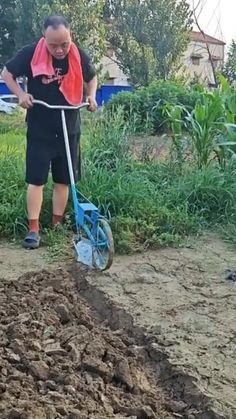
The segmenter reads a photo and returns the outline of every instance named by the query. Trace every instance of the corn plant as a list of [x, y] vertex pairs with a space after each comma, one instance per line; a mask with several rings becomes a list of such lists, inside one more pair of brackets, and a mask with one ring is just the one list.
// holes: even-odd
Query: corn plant
[[165, 106], [164, 110], [164, 114], [166, 114], [168, 118], [168, 121], [170, 126], [172, 139], [174, 147], [176, 151], [177, 157], [177, 159], [179, 163], [183, 163], [183, 159], [184, 155], [183, 150], [183, 128], [184, 124], [183, 119], [183, 115], [184, 111], [186, 111], [183, 106], [178, 105], [174, 106], [173, 106], [169, 104]]
[[202, 94], [201, 100], [197, 101], [196, 106], [190, 114], [188, 111], [185, 119], [186, 123], [186, 127], [191, 137], [193, 146], [193, 150], [197, 160], [198, 169], [208, 165], [214, 157], [215, 147], [215, 138], [223, 117], [223, 107], [221, 98], [219, 92], [212, 94]]
[[216, 150], [216, 154], [220, 165], [223, 169], [225, 169], [227, 162], [231, 162], [232, 159], [236, 159], [236, 124], [226, 123], [224, 125], [223, 123], [223, 128], [219, 133], [217, 138], [218, 142]]
[[223, 118], [222, 122], [218, 127], [217, 137], [216, 138], [217, 146], [215, 151], [220, 165], [223, 168], [225, 168], [227, 163], [234, 159], [236, 155], [236, 91], [232, 88], [228, 82], [223, 76], [219, 76], [220, 85], [220, 89], [223, 107]]

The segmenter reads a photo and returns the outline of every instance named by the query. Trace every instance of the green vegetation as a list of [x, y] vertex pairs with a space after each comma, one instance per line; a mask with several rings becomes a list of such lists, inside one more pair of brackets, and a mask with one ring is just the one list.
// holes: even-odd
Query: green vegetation
[[230, 83], [234, 83], [236, 80], [236, 44], [235, 40], [232, 40], [228, 53], [226, 62], [225, 63], [224, 69], [223, 71], [224, 75]]
[[[84, 130], [82, 138], [83, 164], [83, 179], [79, 186], [82, 193], [99, 206], [101, 210], [111, 221], [117, 251], [125, 253], [152, 247], [180, 245], [187, 236], [196, 234], [208, 228], [223, 232], [227, 240], [235, 242], [236, 208], [236, 162], [235, 158], [236, 132], [235, 121], [236, 115], [235, 92], [225, 83], [223, 88], [215, 93], [197, 92], [198, 98], [192, 108], [177, 101], [175, 91], [181, 88], [177, 85], [173, 92], [174, 102], [160, 106], [168, 127], [169, 137], [155, 137], [158, 143], [166, 139], [166, 154], [164, 159], [146, 159], [141, 160], [134, 156], [131, 146], [137, 131], [136, 121], [140, 119], [133, 110], [129, 121], [121, 103], [115, 109], [109, 105], [107, 109], [94, 115], [83, 113], [83, 122]], [[1, 116], [0, 153], [0, 234], [9, 237], [18, 237], [26, 228], [24, 168], [24, 123], [21, 113], [14, 116]], [[46, 242], [50, 245], [55, 240], [50, 226], [51, 218], [51, 181], [45, 190], [45, 199], [41, 222]], [[73, 224], [71, 205], [69, 205], [66, 226], [57, 236], [64, 236], [67, 241]], [[189, 94], [196, 95], [196, 90]], [[137, 129], [141, 131], [140, 122]], [[158, 113], [158, 100], [156, 99]], [[143, 138], [141, 133], [139, 139]]]
[[187, 109], [190, 113], [192, 111], [201, 94], [202, 89], [201, 87], [191, 88], [175, 82], [156, 81], [152, 83], [147, 87], [138, 88], [134, 93], [127, 92], [123, 92], [113, 96], [106, 108], [115, 112], [117, 108], [122, 107], [126, 121], [132, 120], [135, 128], [135, 132], [142, 132], [147, 131], [152, 134], [165, 132], [167, 128], [167, 118], [164, 112], [166, 105], [180, 105]]
[[112, 48], [115, 52], [116, 58], [119, 62], [122, 69], [128, 76], [131, 83], [136, 86], [146, 86], [158, 78], [166, 80], [178, 72], [180, 65], [180, 58], [186, 49], [190, 39], [190, 33], [192, 25], [192, 14], [187, 0], [158, 0], [154, 1], [150, 0], [126, 0], [125, 2], [114, 0], [105, 0], [104, 17], [107, 24], [107, 39]]

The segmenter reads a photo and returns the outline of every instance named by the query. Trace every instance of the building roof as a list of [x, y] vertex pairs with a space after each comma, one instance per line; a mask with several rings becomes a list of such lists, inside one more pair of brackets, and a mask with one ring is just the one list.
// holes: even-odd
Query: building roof
[[206, 34], [205, 33], [205, 37], [201, 32], [193, 31], [192, 32], [192, 40], [196, 42], [206, 43], [206, 42], [210, 44], [223, 45], [227, 45], [223, 41]]

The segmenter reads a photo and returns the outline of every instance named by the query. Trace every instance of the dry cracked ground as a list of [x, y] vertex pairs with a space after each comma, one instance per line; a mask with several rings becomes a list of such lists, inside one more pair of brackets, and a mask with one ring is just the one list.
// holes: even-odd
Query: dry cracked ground
[[[236, 325], [235, 320], [236, 298], [236, 287], [235, 276], [227, 280], [228, 271], [236, 269], [236, 252], [214, 236], [205, 236], [190, 248], [167, 249], [124, 257], [117, 257], [110, 271], [102, 274], [87, 271], [69, 261], [60, 269], [48, 267], [42, 252], [22, 253], [21, 249], [0, 244], [0, 320], [0, 418], [79, 418], [84, 419], [118, 418], [143, 419], [147, 418], [236, 419]], [[27, 270], [36, 271], [25, 274]]]

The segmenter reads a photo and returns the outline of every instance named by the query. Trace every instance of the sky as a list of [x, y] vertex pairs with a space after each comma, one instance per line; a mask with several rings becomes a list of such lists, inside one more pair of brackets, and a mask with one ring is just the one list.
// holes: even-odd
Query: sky
[[200, 1], [198, 9], [198, 15], [201, 10], [199, 18], [199, 22], [203, 30], [208, 34], [217, 38], [222, 39], [229, 45], [231, 43], [232, 39], [236, 39], [236, 0], [187, 0], [192, 8], [194, 2], [195, 8]]

